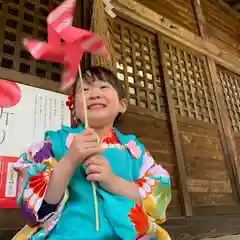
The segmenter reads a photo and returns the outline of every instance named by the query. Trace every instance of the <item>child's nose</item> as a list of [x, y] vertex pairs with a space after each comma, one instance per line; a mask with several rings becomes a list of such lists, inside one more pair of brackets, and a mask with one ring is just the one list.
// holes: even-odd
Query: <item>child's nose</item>
[[90, 96], [90, 99], [95, 100], [95, 99], [99, 99], [101, 97], [98, 95], [94, 95]]
[[101, 97], [99, 89], [95, 88], [91, 89], [91, 91], [89, 93], [89, 98], [92, 99], [99, 99]]

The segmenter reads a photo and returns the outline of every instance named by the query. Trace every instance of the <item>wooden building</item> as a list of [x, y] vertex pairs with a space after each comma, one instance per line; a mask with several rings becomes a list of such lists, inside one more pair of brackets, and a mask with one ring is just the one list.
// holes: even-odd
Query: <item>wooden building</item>
[[[119, 125], [121, 131], [135, 133], [154, 156], [157, 162], [162, 164], [172, 175], [173, 198], [168, 210], [168, 220], [165, 225], [174, 239], [183, 240], [191, 240], [222, 235], [240, 233], [240, 66], [240, 18], [237, 12], [240, 1], [206, 0], [112, 0], [117, 17], [108, 21], [115, 53], [118, 78], [123, 81], [129, 94], [130, 109]], [[47, 39], [46, 17], [53, 7], [61, 1], [39, 0], [1, 0], [0, 5], [1, 20], [0, 37], [0, 78], [7, 79], [54, 91], [58, 91], [61, 68], [59, 64], [33, 60], [22, 47], [21, 40], [25, 35], [40, 39]], [[0, 240], [8, 240], [24, 223], [17, 210], [0, 210]], [[75, 20], [76, 25], [86, 28], [90, 28], [92, 0], [79, 0]], [[89, 58], [85, 57], [84, 66], [89, 65]]]

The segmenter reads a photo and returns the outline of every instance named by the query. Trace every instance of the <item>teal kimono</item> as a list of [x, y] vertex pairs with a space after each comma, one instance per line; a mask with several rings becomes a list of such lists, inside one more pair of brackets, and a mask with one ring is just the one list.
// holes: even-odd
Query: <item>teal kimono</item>
[[117, 129], [113, 129], [108, 138], [103, 141], [103, 145], [106, 150], [101, 155], [110, 163], [113, 173], [126, 180], [131, 182], [135, 182], [142, 198], [142, 207], [133, 201], [121, 196], [114, 195], [106, 191], [96, 184], [100, 230], [97, 232], [95, 228], [95, 214], [93, 194], [91, 184], [87, 181], [85, 171], [83, 165], [77, 168], [66, 190], [65, 195], [55, 211], [45, 216], [41, 219], [38, 215], [39, 209], [41, 208], [51, 174], [54, 170], [53, 161], [59, 161], [67, 152], [74, 134], [81, 133], [84, 129], [82, 125], [77, 128], [62, 127], [62, 129], [56, 132], [50, 131], [46, 133], [45, 140], [29, 148], [27, 152], [23, 154], [15, 165], [15, 169], [20, 173], [20, 179], [18, 199], [18, 204], [21, 207], [26, 218], [32, 225], [37, 224], [37, 227], [33, 228], [28, 227], [17, 235], [15, 239], [23, 239], [40, 240], [45, 239], [54, 240], [58, 240], [119, 239], [129, 240], [138, 239], [157, 239], [166, 240], [170, 239], [166, 231], [156, 224], [156, 222], [161, 223], [165, 221], [165, 213], [171, 197], [170, 178], [167, 172], [159, 165], [155, 164], [153, 159], [134, 135], [123, 135]]

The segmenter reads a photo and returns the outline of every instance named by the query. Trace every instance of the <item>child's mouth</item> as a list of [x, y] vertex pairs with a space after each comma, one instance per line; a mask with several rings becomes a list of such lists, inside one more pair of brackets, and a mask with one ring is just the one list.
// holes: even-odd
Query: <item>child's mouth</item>
[[106, 105], [102, 104], [93, 104], [88, 106], [88, 110], [95, 110], [102, 109], [106, 107]]

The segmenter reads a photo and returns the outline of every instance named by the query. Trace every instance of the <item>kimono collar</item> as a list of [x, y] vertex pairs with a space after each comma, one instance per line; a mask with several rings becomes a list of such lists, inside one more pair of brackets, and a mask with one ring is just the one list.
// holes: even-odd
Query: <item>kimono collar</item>
[[[132, 157], [135, 158], [139, 158], [140, 152], [141, 152], [139, 146], [136, 145], [136, 139], [135, 135], [126, 135], [119, 132], [116, 128], [112, 128], [109, 134], [109, 136], [104, 139], [105, 142], [114, 141], [114, 143], [119, 143], [127, 149]], [[76, 128], [72, 128], [64, 126], [63, 128], [66, 132], [76, 134], [81, 132], [84, 131], [84, 126], [85, 125], [81, 124]]]
[[[118, 141], [116, 142], [120, 143], [125, 146], [129, 141], [135, 141], [136, 139], [137, 138], [133, 135], [125, 135], [121, 133], [116, 129], [118, 128], [112, 128], [110, 131], [109, 136], [104, 139], [104, 141], [110, 141], [111, 138], [114, 141]], [[84, 131], [84, 126], [85, 125], [81, 124], [76, 128], [72, 128], [72, 133], [78, 133]]]

